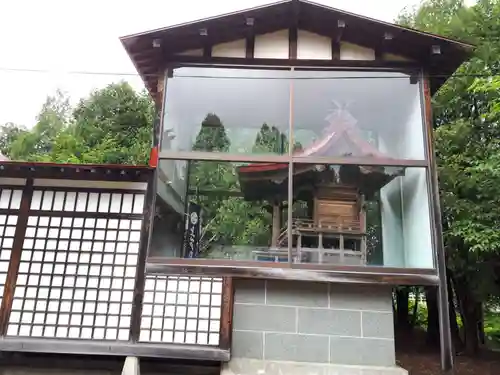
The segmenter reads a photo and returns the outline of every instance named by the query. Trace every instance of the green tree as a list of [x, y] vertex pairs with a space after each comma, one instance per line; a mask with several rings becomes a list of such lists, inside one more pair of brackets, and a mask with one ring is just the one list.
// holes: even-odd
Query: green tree
[[252, 151], [254, 153], [270, 153], [281, 154], [285, 153], [288, 148], [288, 142], [287, 138], [285, 134], [280, 132], [280, 130], [274, 126], [270, 127], [265, 123], [264, 123], [256, 137], [256, 139]]
[[87, 98], [80, 101], [76, 108], [71, 108], [69, 100], [60, 90], [54, 95], [48, 97], [37, 117], [37, 122], [30, 130], [10, 124], [4, 125], [1, 130], [0, 146], [3, 153], [13, 160], [38, 161], [69, 163], [120, 164], [146, 164], [150, 153], [154, 106], [146, 92], [136, 93], [129, 84], [123, 82], [112, 84], [94, 92]]
[[[202, 204], [205, 213], [204, 226], [204, 238], [212, 238], [212, 244], [219, 244], [225, 246], [251, 245], [258, 246], [268, 245], [270, 232], [271, 216], [261, 203], [249, 202], [240, 197], [232, 196], [240, 191], [239, 183], [235, 163], [226, 162], [195, 161], [190, 164], [190, 190], [198, 189], [202, 194], [198, 199], [198, 203]], [[192, 150], [218, 152], [227, 152], [230, 148], [230, 143], [223, 126], [221, 119], [215, 114], [208, 114], [204, 120]], [[253, 148], [254, 152], [279, 152], [280, 144], [287, 144], [286, 136], [282, 135], [275, 127], [269, 128], [265, 123], [256, 138]], [[210, 256], [210, 247], [209, 247], [203, 256]], [[198, 197], [192, 195], [190, 199], [197, 199]]]
[[19, 135], [11, 142], [8, 156], [13, 160], [42, 161], [52, 161], [50, 154], [55, 141], [59, 133], [63, 131], [69, 125], [71, 110], [69, 103], [69, 98], [61, 91], [57, 90], [54, 96], [48, 96], [38, 116], [35, 126], [29, 131], [21, 131]]
[[12, 153], [12, 145], [15, 141], [18, 138], [27, 132], [26, 127], [18, 125], [11, 122], [8, 122], [0, 127], [0, 153], [9, 157]]
[[[500, 159], [499, 147], [500, 131], [499, 127], [500, 89], [498, 77], [500, 58], [498, 20], [500, 16], [500, 2], [493, 0], [479, 0], [475, 6], [468, 8], [459, 0], [426, 0], [418, 8], [404, 13], [399, 19], [401, 23], [424, 30], [475, 43], [477, 47], [473, 57], [459, 68], [455, 77], [450, 78], [433, 98], [434, 122], [438, 127], [435, 133], [442, 205], [444, 237], [450, 280], [457, 298], [464, 327], [466, 351], [473, 355], [477, 350], [482, 336], [481, 322], [483, 318], [483, 303], [499, 292], [494, 274], [500, 251], [499, 205], [500, 187], [499, 181]], [[436, 325], [430, 323], [436, 319], [429, 318], [429, 328]], [[482, 78], [478, 75], [491, 75], [491, 78]]]
[[83, 163], [135, 164], [146, 164], [150, 153], [152, 130], [155, 110], [151, 99], [145, 91], [137, 93], [126, 81], [109, 85], [103, 89], [95, 91], [87, 98], [80, 101], [73, 113], [73, 121], [72, 134], [78, 139], [82, 140], [83, 149], [76, 155]]
[[230, 141], [227, 135], [223, 124], [218, 116], [212, 113], [209, 113], [202, 122], [200, 130], [196, 138], [193, 148], [194, 151], [221, 152], [228, 152], [230, 145]]

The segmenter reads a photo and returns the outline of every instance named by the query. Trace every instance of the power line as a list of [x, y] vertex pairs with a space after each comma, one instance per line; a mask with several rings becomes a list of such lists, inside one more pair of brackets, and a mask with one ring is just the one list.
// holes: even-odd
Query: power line
[[[194, 75], [174, 74], [174, 78], [216, 79], [255, 80], [318, 80], [361, 79], [407, 79], [409, 75], [395, 76], [391, 75], [353, 76], [330, 76], [302, 77], [298, 76], [288, 77], [263, 77], [220, 75]], [[69, 75], [100, 76], [121, 76], [140, 77], [139, 73], [125, 72], [110, 72], [88, 71], [56, 71], [45, 69], [17, 68], [5, 67], [0, 67], [0, 71], [20, 73], [60, 74]], [[458, 78], [462, 77], [489, 78], [500, 77], [500, 73], [493, 73], [489, 74], [483, 73], [479, 73], [475, 74], [471, 73], [457, 73], [450, 75], [429, 75], [428, 78]], [[142, 76], [157, 76], [160, 74], [144, 74]], [[321, 68], [314, 68], [310, 71], [321, 71]], [[241, 68], [252, 70], [250, 65]], [[255, 66], [253, 70], [259, 70], [259, 66]], [[324, 68], [325, 71], [330, 68]], [[331, 69], [335, 69], [333, 66]]]
[[0, 71], [15, 72], [24, 73], [22, 72], [31, 73], [36, 73], [49, 74], [53, 73], [55, 74], [78, 75], [89, 75], [112, 76], [140, 76], [136, 73], [129, 73], [125, 72], [121, 73], [117, 72], [99, 72], [93, 71], [95, 72], [89, 71], [55, 71], [47, 69], [40, 69], [20, 68], [0, 67]]

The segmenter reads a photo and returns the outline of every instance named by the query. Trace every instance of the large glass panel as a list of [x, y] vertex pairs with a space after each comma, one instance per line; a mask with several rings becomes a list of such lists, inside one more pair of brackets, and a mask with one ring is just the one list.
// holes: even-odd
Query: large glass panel
[[410, 268], [434, 268], [428, 194], [425, 168], [414, 168], [349, 165], [320, 165], [303, 163], [294, 165], [293, 181], [294, 195], [292, 230], [292, 252], [295, 262], [306, 263], [340, 265], [384, 266]]
[[[273, 262], [288, 262], [288, 248], [282, 241], [283, 232], [287, 225], [288, 163], [238, 163], [219, 161], [204, 161], [192, 160], [188, 161], [172, 160], [172, 164], [179, 165], [183, 171], [182, 182], [171, 182], [167, 171], [162, 168], [164, 163], [160, 163], [160, 179], [158, 183], [158, 205], [153, 230], [153, 238], [149, 256], [163, 257], [221, 259]], [[175, 185], [181, 187], [176, 190]]]
[[383, 160], [388, 159], [425, 159], [423, 125], [420, 98], [420, 85], [410, 81], [410, 77], [402, 73], [392, 72], [362, 72], [311, 70], [296, 70], [294, 74], [293, 91], [293, 118], [294, 140], [298, 146], [294, 156], [301, 157], [352, 157]]
[[175, 70], [172, 78], [167, 80], [164, 111], [164, 129], [162, 143], [162, 151], [198, 151], [240, 154], [286, 154], [288, 150], [288, 135], [290, 111], [290, 70], [231, 69], [227, 68], [184, 67]]

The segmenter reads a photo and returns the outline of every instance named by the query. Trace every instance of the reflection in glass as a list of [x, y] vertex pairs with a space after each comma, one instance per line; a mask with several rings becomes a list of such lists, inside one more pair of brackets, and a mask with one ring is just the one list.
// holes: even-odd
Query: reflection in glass
[[198, 151], [246, 154], [283, 154], [288, 152], [288, 140], [290, 72], [286, 70], [272, 70], [184, 67], [175, 70], [173, 78], [168, 79], [165, 98], [164, 119], [164, 131], [162, 137], [162, 151]]
[[[288, 194], [289, 163], [238, 163], [210, 161], [189, 161], [185, 195], [179, 212], [173, 210], [176, 201], [162, 200], [155, 222], [150, 256], [222, 259], [343, 265], [361, 265], [418, 268], [434, 268], [432, 247], [429, 203], [425, 168], [297, 163], [293, 164], [293, 200]], [[292, 201], [292, 242], [289, 244], [288, 219], [289, 201]]]
[[169, 186], [160, 180], [158, 189], [160, 201], [154, 226], [152, 244], [150, 251], [150, 256], [197, 257], [217, 259], [288, 261], [288, 252], [286, 248], [282, 249], [280, 254], [273, 258], [266, 252], [271, 247], [276, 247], [279, 233], [286, 224], [287, 208], [287, 191], [288, 164], [279, 165], [280, 176], [270, 181], [264, 181], [256, 188], [254, 182], [254, 175], [249, 172], [256, 168], [270, 166], [269, 162], [256, 164], [192, 160], [188, 162], [184, 196], [179, 196], [180, 201], [172, 194], [160, 193], [168, 190]]
[[430, 218], [425, 169], [375, 166], [294, 164], [294, 198], [292, 230], [292, 253], [296, 262], [322, 264], [386, 266], [413, 268], [433, 268], [432, 248]]
[[371, 158], [386, 159], [425, 159], [422, 115], [420, 100], [420, 85], [411, 83], [409, 76], [402, 73], [386, 72], [306, 71], [294, 71], [294, 92], [293, 111], [294, 139], [305, 147], [294, 155], [300, 157], [318, 156]]

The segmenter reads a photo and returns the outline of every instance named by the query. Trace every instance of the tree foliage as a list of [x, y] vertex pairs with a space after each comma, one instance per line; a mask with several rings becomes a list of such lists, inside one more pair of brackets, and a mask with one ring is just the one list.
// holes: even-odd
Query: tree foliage
[[71, 163], [116, 164], [145, 164], [150, 151], [151, 137], [154, 109], [152, 102], [146, 93], [136, 93], [129, 84], [122, 82], [113, 84], [94, 92], [87, 98], [80, 101], [75, 108], [71, 108], [68, 97], [58, 90], [54, 96], [48, 97], [39, 114], [35, 125], [29, 131], [24, 127], [9, 123], [1, 126], [0, 151], [13, 160]]
[[500, 39], [500, 2], [496, 0], [480, 0], [472, 7], [465, 7], [463, 0], [427, 0], [414, 10], [405, 10], [399, 18], [400, 24], [470, 42], [477, 46], [472, 58], [461, 66], [433, 98], [436, 148], [437, 153], [443, 219], [444, 239], [449, 271], [464, 324], [466, 347], [469, 352], [476, 352], [480, 336], [478, 321], [482, 319], [482, 302], [499, 293], [495, 272], [500, 249], [500, 83], [499, 77], [500, 51], [498, 43]]

